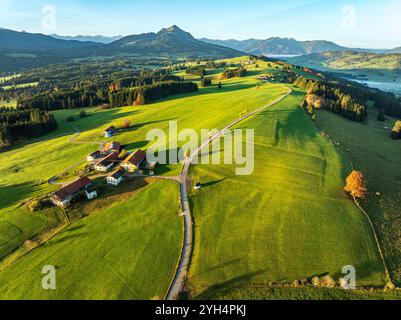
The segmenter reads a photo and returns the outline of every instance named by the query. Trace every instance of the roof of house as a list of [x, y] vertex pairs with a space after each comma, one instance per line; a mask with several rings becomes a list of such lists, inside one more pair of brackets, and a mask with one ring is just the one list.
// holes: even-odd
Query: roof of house
[[91, 184], [91, 180], [87, 177], [83, 177], [79, 179], [55, 192], [54, 195], [60, 199], [63, 200]]
[[107, 142], [104, 148], [105, 151], [115, 151], [119, 152], [121, 148], [121, 144], [118, 142]]
[[146, 153], [140, 149], [130, 155], [124, 162], [125, 163], [129, 163], [133, 165], [138, 166], [146, 159]]
[[99, 157], [101, 153], [98, 149], [97, 151], [95, 151], [89, 154], [88, 156], [93, 157]]
[[123, 170], [119, 169], [109, 175], [109, 177], [113, 178], [117, 180], [123, 176], [125, 172]]
[[100, 166], [107, 166], [111, 163], [117, 160], [118, 160], [118, 154], [117, 152], [113, 152], [101, 160], [98, 164]]

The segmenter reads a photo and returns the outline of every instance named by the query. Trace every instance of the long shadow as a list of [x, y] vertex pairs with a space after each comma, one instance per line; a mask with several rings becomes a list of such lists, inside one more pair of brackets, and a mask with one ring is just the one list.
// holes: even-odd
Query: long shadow
[[27, 182], [8, 186], [0, 186], [0, 210], [10, 206], [16, 203], [25, 199], [35, 190], [36, 184], [33, 182]]
[[254, 277], [261, 275], [267, 271], [264, 270], [260, 270], [258, 271], [246, 274], [218, 284], [214, 285], [210, 287], [204, 291], [199, 295], [194, 298], [197, 300], [212, 300], [220, 296], [230, 292], [236, 287], [240, 285], [248, 284]]

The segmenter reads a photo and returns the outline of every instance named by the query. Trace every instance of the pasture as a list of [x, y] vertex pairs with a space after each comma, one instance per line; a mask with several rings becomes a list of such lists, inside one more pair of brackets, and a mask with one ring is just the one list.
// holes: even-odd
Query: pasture
[[348, 154], [349, 158], [353, 161], [355, 168], [363, 172], [367, 181], [369, 192], [368, 197], [362, 204], [374, 222], [393, 280], [399, 285], [401, 284], [401, 255], [399, 250], [401, 243], [400, 209], [401, 205], [401, 172], [400, 168], [401, 158], [401, 142], [390, 139], [390, 131], [396, 120], [388, 116], [384, 123], [376, 121], [377, 117], [377, 110], [370, 108], [368, 120], [361, 124], [352, 122], [331, 113], [320, 110], [317, 114], [317, 124], [320, 130], [324, 131], [337, 141]]
[[[384, 286], [383, 266], [367, 219], [343, 191], [345, 178], [351, 169], [350, 162], [320, 135], [305, 112], [300, 108], [303, 92], [295, 91], [290, 97], [239, 125], [239, 128], [255, 128], [255, 170], [251, 176], [235, 176], [235, 165], [198, 165], [193, 167], [192, 176], [194, 182], [200, 181], [204, 187], [191, 195], [191, 201], [195, 223], [195, 249], [189, 275], [189, 289], [192, 297], [221, 297], [235, 288], [256, 285], [282, 284], [317, 276], [329, 275], [338, 280], [342, 275], [342, 266], [353, 265], [357, 269], [357, 286]], [[235, 299], [247, 298], [247, 293], [236, 292]]]
[[[98, 199], [82, 209], [88, 212], [96, 209], [93, 213], [77, 222], [42, 246], [30, 252], [0, 274], [0, 299], [34, 299], [44, 300], [65, 299], [69, 300], [82, 299], [116, 299], [123, 300], [163, 298], [169, 287], [180, 255], [182, 232], [182, 223], [178, 214], [178, 186], [173, 182], [161, 181], [157, 182], [149, 181], [138, 184], [126, 193], [119, 195], [120, 201], [108, 203], [110, 199]], [[56, 266], [57, 273], [57, 290], [43, 290], [41, 285], [43, 276], [41, 272], [44, 265]]]
[[[261, 85], [254, 80], [253, 74], [249, 77], [232, 79], [224, 82], [221, 90], [214, 86], [200, 89], [197, 93], [171, 97], [163, 101], [141, 107], [130, 106], [108, 110], [85, 109], [88, 116], [84, 118], [78, 117], [80, 110], [63, 110], [53, 112], [59, 125], [57, 130], [40, 138], [22, 142], [11, 150], [0, 154], [0, 173], [3, 177], [0, 186], [0, 222], [3, 236], [0, 240], [0, 257], [3, 257], [20, 247], [25, 241], [31, 239], [59, 223], [58, 218], [47, 212], [27, 213], [22, 206], [23, 201], [55, 191], [56, 187], [48, 184], [47, 180], [82, 160], [87, 154], [99, 148], [97, 144], [73, 144], [68, 141], [73, 136], [73, 129], [65, 119], [72, 114], [77, 120], [73, 123], [82, 133], [76, 140], [80, 142], [97, 142], [105, 140], [100, 133], [111, 124], [119, 126], [123, 119], [129, 119], [133, 125], [131, 129], [125, 131], [110, 139], [121, 142], [129, 150], [140, 148], [146, 149], [150, 144], [146, 139], [147, 132], [152, 129], [168, 130], [169, 121], [178, 121], [179, 130], [189, 128], [197, 130], [218, 128], [235, 119], [246, 110], [252, 111], [280, 97], [287, 90], [283, 86], [270, 84]], [[160, 167], [158, 174], [173, 175], [180, 172], [181, 164]], [[150, 255], [159, 243], [149, 244]], [[172, 203], [177, 204], [178, 194]], [[178, 230], [175, 235], [181, 236], [182, 232]], [[154, 205], [160, 205], [158, 200]], [[144, 228], [141, 232], [148, 232]], [[186, 142], [180, 142], [181, 146]], [[92, 219], [97, 220], [95, 215]], [[105, 230], [109, 227], [104, 225]]]

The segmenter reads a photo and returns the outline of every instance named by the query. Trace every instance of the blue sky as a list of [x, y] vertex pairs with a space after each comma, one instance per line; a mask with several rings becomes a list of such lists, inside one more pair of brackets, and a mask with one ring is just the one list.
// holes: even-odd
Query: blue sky
[[[154, 31], [175, 24], [197, 37], [203, 37], [225, 39], [267, 38], [272, 36], [291, 37], [301, 40], [327, 39], [349, 47], [390, 48], [401, 46], [401, 0], [285, 0], [174, 0], [63, 0], [0, 0], [0, 27], [16, 30], [49, 34], [76, 35], [81, 34], [126, 35]], [[44, 18], [48, 18], [52, 11], [45, 5], [51, 5], [55, 10], [55, 24], [42, 23]]]

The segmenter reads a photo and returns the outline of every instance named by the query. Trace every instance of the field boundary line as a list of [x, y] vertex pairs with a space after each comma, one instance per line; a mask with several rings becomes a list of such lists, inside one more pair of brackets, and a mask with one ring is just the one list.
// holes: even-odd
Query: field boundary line
[[[386, 284], [396, 288], [393, 282], [381, 247], [379, 239], [377, 235], [376, 229], [373, 222], [371, 218], [365, 209], [361, 205], [354, 195], [352, 196], [354, 202], [358, 208], [363, 214], [367, 219], [372, 231], [376, 244], [379, 254], [383, 264], [385, 276], [385, 280]], [[322, 132], [318, 126], [314, 122], [314, 124], [318, 131], [321, 136], [335, 147], [337, 147], [343, 151], [348, 157], [348, 159], [351, 165], [352, 170], [355, 170], [354, 162], [353, 162], [352, 158], [347, 150], [328, 136]]]

